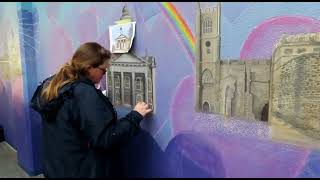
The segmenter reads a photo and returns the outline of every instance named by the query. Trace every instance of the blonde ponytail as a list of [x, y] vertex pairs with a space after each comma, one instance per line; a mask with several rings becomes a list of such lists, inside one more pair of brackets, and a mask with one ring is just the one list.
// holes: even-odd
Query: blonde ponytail
[[70, 63], [66, 63], [53, 78], [49, 83], [49, 85], [45, 88], [43, 90], [41, 94], [41, 95], [47, 103], [48, 102], [58, 96], [58, 92], [61, 87], [70, 82], [72, 82], [79, 78], [76, 68], [73, 67]]
[[81, 45], [76, 51], [72, 57], [70, 63], [66, 63], [53, 78], [49, 83], [49, 85], [42, 90], [41, 95], [43, 99], [47, 102], [57, 97], [59, 89], [69, 82], [73, 82], [79, 78], [79, 74], [83, 75], [87, 75], [87, 69], [90, 67], [96, 67], [102, 64], [107, 61], [111, 58], [111, 52], [103, 47], [99, 44], [95, 42], [88, 42]]

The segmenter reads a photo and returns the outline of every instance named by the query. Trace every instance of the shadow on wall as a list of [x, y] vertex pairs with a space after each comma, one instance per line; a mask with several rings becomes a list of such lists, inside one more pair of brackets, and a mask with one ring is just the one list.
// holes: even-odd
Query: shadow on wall
[[132, 178], [144, 177], [147, 178], [163, 178], [167, 177], [180, 178], [191, 178], [195, 177], [204, 178], [214, 178], [225, 177], [225, 171], [219, 154], [215, 149], [209, 148], [206, 144], [201, 141], [200, 137], [194, 134], [179, 134], [170, 141], [165, 151], [163, 151], [150, 134], [143, 129], [138, 135], [134, 137], [132, 141], [122, 147], [120, 153], [120, 157], [118, 161], [120, 166], [119, 171], [120, 176]]
[[119, 160], [117, 165], [120, 165], [118, 174], [122, 177], [136, 178], [141, 177], [145, 178], [160, 177], [166, 177], [166, 167], [167, 159], [165, 154], [160, 147], [153, 138], [147, 131], [143, 130], [130, 141], [121, 148], [118, 161]]
[[182, 133], [174, 137], [169, 143], [165, 151], [166, 156], [168, 160], [168, 168], [167, 172], [169, 177], [176, 177], [189, 178], [193, 177], [208, 178], [220, 178], [225, 177], [225, 171], [220, 154], [217, 150], [213, 148], [208, 146], [197, 134], [191, 133]]
[[9, 110], [9, 101], [3, 81], [0, 78], [0, 124], [3, 128], [4, 132], [4, 137], [7, 138], [7, 135], [8, 131], [7, 132], [8, 121], [7, 123], [9, 116], [8, 112]]
[[[225, 171], [220, 154], [217, 150], [208, 145], [197, 134], [190, 132], [182, 133], [175, 136], [168, 144], [167, 148], [163, 151], [153, 138], [151, 134], [144, 130], [141, 130], [139, 134], [134, 137], [130, 142], [122, 147], [119, 155], [120, 172], [120, 176], [129, 177], [177, 177], [185, 178], [200, 177], [204, 178], [209, 177], [225, 177]], [[124, 107], [119, 107], [117, 110], [119, 118], [122, 117], [131, 110]]]

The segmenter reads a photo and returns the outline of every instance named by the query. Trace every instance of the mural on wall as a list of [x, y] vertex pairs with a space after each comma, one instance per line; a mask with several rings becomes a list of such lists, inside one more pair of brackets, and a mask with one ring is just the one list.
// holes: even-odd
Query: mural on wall
[[23, 96], [22, 73], [21, 61], [20, 48], [18, 23], [17, 10], [14, 4], [6, 4], [2, 3], [1, 5], [0, 34], [0, 88], [1, 90], [0, 99], [2, 99], [0, 106], [1, 111], [0, 122], [5, 128], [5, 136], [7, 141], [11, 143], [13, 147], [17, 147], [16, 123], [23, 117]]
[[151, 105], [154, 113], [156, 109], [155, 106], [155, 83], [154, 79], [155, 75], [155, 61], [154, 57], [150, 56], [138, 57], [133, 54], [124, 54], [116, 58], [112, 59], [112, 66], [109, 68], [107, 80], [108, 90], [107, 92], [108, 96], [112, 101], [115, 106], [123, 105], [129, 108], [133, 108], [137, 102], [145, 102]]
[[[120, 24], [135, 21], [134, 38], [130, 51], [123, 54], [115, 54], [108, 75], [101, 83], [101, 88], [107, 90], [109, 97], [115, 105], [131, 107], [138, 100], [145, 100], [152, 104], [156, 113], [141, 123], [142, 127], [147, 130], [170, 158], [169, 164], [165, 167], [159, 164], [159, 168], [169, 168], [170, 177], [319, 177], [318, 165], [319, 151], [309, 146], [294, 146], [285, 142], [300, 139], [299, 143], [306, 143], [307, 137], [318, 138], [319, 116], [313, 114], [318, 108], [318, 76], [319, 58], [318, 51], [320, 24], [319, 3], [269, 3], [189, 2], [147, 2], [117, 3], [113, 2], [79, 3], [49, 2], [32, 4], [37, 11], [38, 20], [34, 29], [37, 34], [37, 44], [30, 47], [36, 58], [34, 78], [40, 81], [55, 73], [60, 66], [69, 60], [74, 50], [81, 44], [88, 41], [95, 41], [106, 47], [112, 48], [109, 27], [119, 20], [120, 12], [127, 18], [120, 18]], [[277, 138], [287, 140], [279, 142], [270, 141]], [[278, 97], [282, 97], [287, 101], [280, 101]], [[307, 119], [303, 124], [300, 119]], [[296, 113], [293, 117], [292, 110]], [[119, 116], [126, 114], [122, 112]]]
[[319, 141], [320, 135], [320, 118], [319, 114], [320, 106], [320, 97], [319, 93], [320, 87], [320, 78], [319, 74], [320, 70], [320, 32], [314, 33], [306, 33], [290, 35], [283, 35], [277, 43], [272, 57], [270, 99], [270, 121], [274, 131], [273, 136], [275, 138], [292, 140], [307, 144], [314, 145], [320, 147]]
[[[307, 33], [288, 35], [284, 34], [275, 44], [270, 58], [257, 58], [221, 59], [221, 18], [221, 3], [217, 3], [217, 7], [211, 8], [199, 9], [197, 16], [196, 38], [198, 41], [196, 63], [196, 110], [199, 112], [223, 115], [226, 120], [232, 117], [264, 121], [268, 121], [269, 112], [271, 121], [269, 123], [273, 129], [273, 139], [291, 140], [291, 142], [303, 142], [312, 145], [315, 140], [319, 139], [320, 122], [318, 113], [320, 106], [320, 97], [317, 93], [319, 88], [319, 79], [318, 72], [320, 59], [316, 55], [320, 53], [320, 33]], [[296, 132], [294, 130], [302, 132], [302, 135], [293, 135], [286, 131]], [[303, 134], [310, 135], [304, 138]], [[269, 103], [272, 106], [269, 111]]]
[[[116, 107], [122, 105], [127, 107], [133, 109], [135, 104], [142, 101], [148, 103], [152, 108], [154, 114], [156, 110], [155, 105], [155, 68], [156, 66], [154, 57], [150, 56], [146, 53], [145, 57], [139, 57], [131, 52], [124, 54], [118, 54], [113, 57], [111, 61], [111, 66], [108, 70], [108, 73], [106, 78], [107, 90], [107, 95]], [[124, 6], [120, 20], [126, 20], [131, 21], [131, 17], [126, 9], [126, 6]]]

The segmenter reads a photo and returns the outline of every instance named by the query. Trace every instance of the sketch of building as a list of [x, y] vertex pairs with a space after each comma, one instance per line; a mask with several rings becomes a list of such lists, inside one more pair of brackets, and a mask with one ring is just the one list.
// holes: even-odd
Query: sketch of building
[[116, 25], [110, 26], [109, 27], [110, 45], [112, 54], [113, 53], [128, 53], [132, 45], [135, 33], [135, 22], [132, 22], [132, 19], [130, 15], [126, 6], [124, 6], [122, 11], [122, 15], [120, 19], [121, 20], [115, 21]]
[[[112, 47], [112, 51], [115, 52], [122, 52], [127, 49], [130, 49], [131, 40], [128, 37], [121, 33], [115, 40], [115, 43]], [[121, 28], [120, 26], [120, 30], [121, 32]]]
[[133, 108], [135, 104], [139, 101], [143, 101], [148, 103], [152, 105], [154, 114], [156, 109], [155, 90], [155, 69], [156, 65], [155, 62], [155, 58], [147, 55], [143, 57], [139, 57], [132, 53], [127, 53], [116, 56], [111, 62], [112, 65], [108, 71], [107, 81], [108, 89], [108, 96], [112, 101], [115, 106], [124, 105]]
[[241, 61], [238, 59], [221, 59], [220, 55], [221, 39], [221, 34], [220, 30], [221, 22], [221, 3], [217, 2], [217, 7], [212, 8], [200, 9], [199, 3], [196, 18], [196, 65], [195, 108], [197, 112], [220, 114], [226, 117], [234, 116], [249, 119], [268, 121], [272, 125], [279, 122], [289, 124], [290, 127], [297, 128], [309, 136], [315, 138], [320, 138], [320, 115], [316, 112], [320, 110], [320, 33], [310, 33], [291, 35], [284, 35], [275, 46], [272, 59], [249, 59]]

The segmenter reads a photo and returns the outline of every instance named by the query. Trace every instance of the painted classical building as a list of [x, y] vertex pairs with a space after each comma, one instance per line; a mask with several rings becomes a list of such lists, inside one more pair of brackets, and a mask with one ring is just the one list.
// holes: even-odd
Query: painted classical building
[[112, 60], [110, 69], [108, 71], [107, 81], [108, 89], [108, 96], [112, 101], [115, 106], [122, 105], [128, 106], [133, 108], [135, 104], [139, 101], [143, 101], [148, 103], [152, 105], [155, 113], [156, 106], [155, 108], [155, 70], [156, 65], [155, 62], [155, 58], [151, 56], [138, 57], [132, 53], [126, 53], [117, 56]]
[[[111, 66], [108, 70], [108, 74], [106, 79], [107, 89], [107, 95], [112, 101], [115, 106], [124, 106], [128, 107], [133, 108], [136, 103], [140, 101], [146, 102], [150, 104], [153, 109], [153, 113], [157, 112], [156, 111], [155, 80], [155, 71], [156, 65], [154, 56], [148, 56], [147, 51], [145, 56], [140, 57], [131, 52], [127, 53], [115, 53], [111, 61]], [[129, 49], [131, 39], [122, 34], [116, 39], [116, 44], [115, 48], [118, 50]], [[126, 6], [124, 6], [122, 10], [122, 15], [119, 21], [116, 21], [116, 25], [123, 22], [132, 22], [132, 19], [130, 15]], [[132, 35], [133, 30], [132, 27], [129, 31], [129, 35]]]

